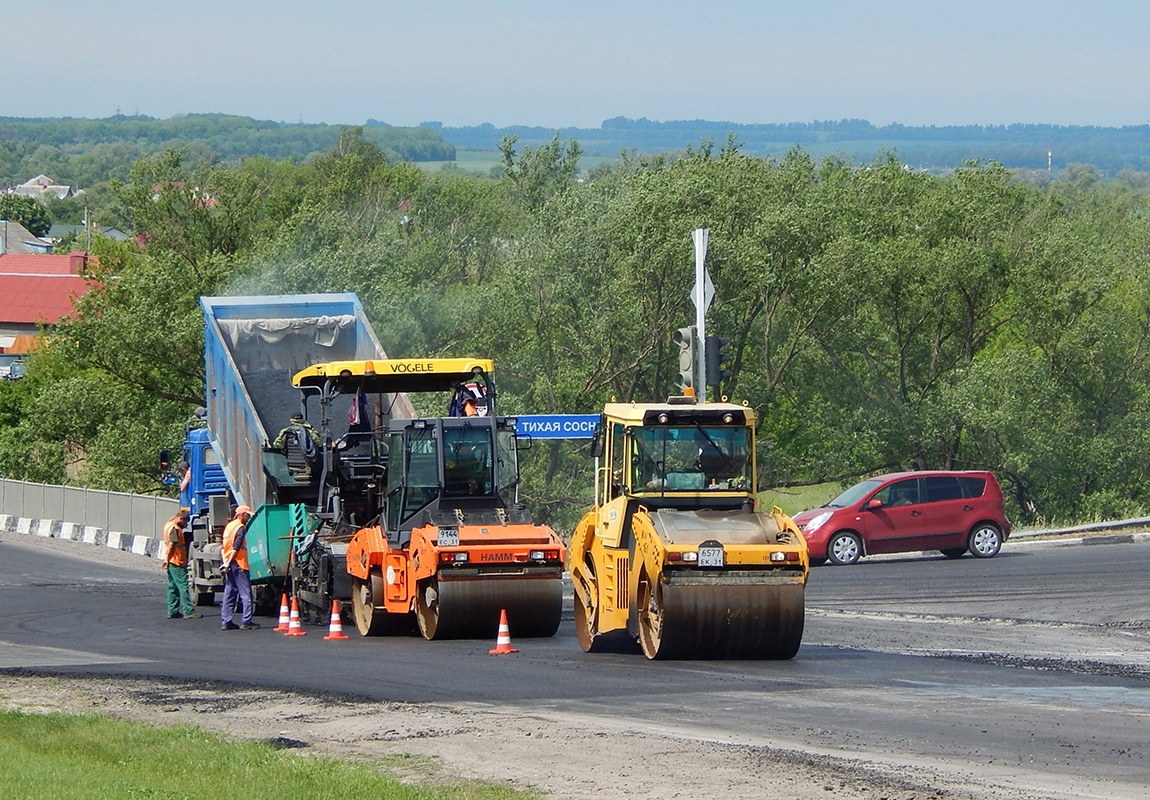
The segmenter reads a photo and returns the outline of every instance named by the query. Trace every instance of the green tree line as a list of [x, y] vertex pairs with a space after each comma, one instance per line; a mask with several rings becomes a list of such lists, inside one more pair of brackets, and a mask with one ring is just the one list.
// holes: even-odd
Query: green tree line
[[[182, 149], [186, 160], [233, 163], [255, 157], [300, 161], [331, 150], [338, 141], [344, 127], [324, 124], [284, 123], [223, 114], [186, 114], [165, 119], [119, 115], [105, 119], [46, 118], [36, 119], [0, 117], [0, 187], [15, 184], [44, 173], [59, 183], [85, 189], [111, 179], [126, 179], [135, 160], [144, 155], [156, 155], [170, 148]], [[455, 148], [434, 129], [390, 126], [379, 123], [364, 129], [363, 136], [397, 159], [416, 162], [455, 160]]]
[[[154, 453], [180, 440], [183, 422], [203, 397], [201, 295], [346, 291], [358, 292], [387, 352], [395, 356], [489, 356], [495, 358], [503, 413], [589, 413], [610, 399], [647, 401], [673, 394], [678, 358], [670, 333], [694, 321], [692, 229], [710, 228], [707, 266], [716, 288], [707, 331], [730, 338], [731, 376], [722, 393], [756, 408], [762, 419], [758, 463], [766, 487], [843, 480], [900, 468], [990, 468], [999, 475], [1018, 523], [1108, 518], [1144, 512], [1149, 447], [1150, 275], [1145, 268], [1150, 230], [1145, 193], [1121, 182], [1102, 182], [1089, 170], [1072, 171], [1041, 187], [1019, 180], [997, 163], [974, 163], [945, 176], [908, 171], [892, 153], [860, 169], [836, 157], [818, 160], [797, 147], [778, 160], [749, 157], [732, 144], [700, 147], [674, 157], [626, 158], [580, 179], [578, 143], [558, 140], [532, 148], [505, 139], [499, 179], [422, 171], [389, 155], [360, 131], [349, 130], [333, 149], [305, 163], [259, 158], [225, 166], [188, 162], [178, 150], [141, 158], [114, 191], [142, 244], [96, 238], [97, 266], [75, 316], [48, 333], [24, 380], [0, 385], [0, 473], [10, 477], [159, 492]], [[529, 453], [522, 497], [553, 525], [570, 525], [591, 498], [591, 469], [585, 445], [539, 443]]]

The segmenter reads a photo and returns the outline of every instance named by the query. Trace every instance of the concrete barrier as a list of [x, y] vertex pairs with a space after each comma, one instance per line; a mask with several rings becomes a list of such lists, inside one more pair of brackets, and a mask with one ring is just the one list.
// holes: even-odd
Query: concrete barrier
[[117, 531], [106, 531], [100, 528], [78, 523], [44, 519], [33, 519], [8, 515], [0, 515], [0, 533], [13, 533], [68, 540], [99, 546], [103, 546], [151, 558], [161, 558], [161, 543], [158, 536], [147, 536]]

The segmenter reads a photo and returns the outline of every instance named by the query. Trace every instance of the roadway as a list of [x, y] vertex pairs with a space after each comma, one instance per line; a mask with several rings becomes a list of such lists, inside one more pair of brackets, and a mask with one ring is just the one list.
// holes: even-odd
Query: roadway
[[0, 669], [217, 681], [391, 701], [514, 709], [531, 714], [588, 718], [691, 738], [779, 748], [905, 767], [922, 764], [1056, 797], [1144, 797], [1150, 771], [1150, 596], [1146, 592], [1150, 542], [1073, 547], [1008, 543], [999, 557], [988, 560], [934, 556], [865, 559], [854, 568], [815, 567], [807, 589], [807, 633], [797, 658], [786, 662], [649, 662], [633, 652], [583, 654], [576, 643], [568, 609], [558, 636], [543, 640], [514, 640], [517, 656], [489, 657], [492, 641], [429, 642], [415, 638], [353, 639], [346, 642], [323, 641], [324, 628], [311, 628], [307, 637], [288, 638], [269, 630], [220, 632], [218, 618], [166, 621], [159, 563], [123, 552], [93, 559], [91, 545], [4, 534], [0, 549]]

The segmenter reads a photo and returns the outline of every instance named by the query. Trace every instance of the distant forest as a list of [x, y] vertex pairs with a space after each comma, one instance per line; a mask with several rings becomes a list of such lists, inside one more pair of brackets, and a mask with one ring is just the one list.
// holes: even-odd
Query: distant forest
[[[683, 152], [710, 144], [724, 146], [732, 139], [745, 156], [780, 158], [797, 145], [818, 160], [833, 155], [855, 164], [868, 164], [890, 152], [911, 168], [944, 173], [972, 161], [995, 162], [1009, 169], [1061, 172], [1071, 165], [1092, 165], [1100, 175], [1116, 175], [1123, 171], [1150, 172], [1150, 126], [1105, 127], [1022, 124], [999, 126], [877, 126], [865, 120], [818, 121], [805, 123], [755, 124], [697, 120], [663, 122], [615, 116], [595, 128], [499, 127], [489, 124], [452, 128], [437, 122], [425, 122], [416, 127], [399, 127], [369, 118], [363, 127], [364, 137], [395, 161], [454, 163], [458, 150], [498, 154], [502, 140], [515, 136], [519, 148], [538, 149], [557, 139], [576, 141], [582, 153], [599, 159], [631, 154], [643, 156]], [[0, 190], [44, 173], [57, 182], [83, 188], [112, 180], [128, 180], [132, 164], [140, 157], [173, 148], [182, 151], [186, 162], [235, 164], [253, 156], [301, 163], [333, 149], [347, 126], [276, 122], [222, 114], [187, 114], [166, 119], [120, 115], [104, 119], [0, 117]]]
[[1060, 171], [1073, 164], [1090, 164], [1105, 174], [1115, 174], [1123, 170], [1150, 171], [1150, 125], [1121, 127], [1067, 126], [1020, 124], [1000, 126], [907, 126], [896, 124], [879, 127], [865, 120], [820, 121], [807, 123], [751, 124], [699, 120], [662, 122], [618, 117], [604, 121], [599, 128], [552, 128], [517, 126], [497, 128], [491, 124], [467, 127], [445, 127], [437, 123], [423, 123], [459, 149], [494, 151], [505, 136], [515, 135], [522, 146], [537, 147], [556, 137], [577, 140], [586, 155], [613, 156], [623, 152], [650, 154], [677, 151], [708, 142], [723, 146], [732, 136], [740, 151], [749, 156], [778, 158], [797, 145], [816, 158], [839, 155], [855, 163], [870, 163], [885, 152], [894, 152], [907, 166], [932, 171], [948, 171], [974, 160], [999, 163], [1009, 169]]

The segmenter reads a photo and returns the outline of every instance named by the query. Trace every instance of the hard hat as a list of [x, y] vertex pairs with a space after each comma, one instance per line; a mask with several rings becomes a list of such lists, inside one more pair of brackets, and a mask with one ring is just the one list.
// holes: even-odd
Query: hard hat
[[241, 514], [245, 514], [249, 516], [253, 515], [252, 509], [247, 504], [242, 504], [236, 508], [235, 513], [237, 517]]

